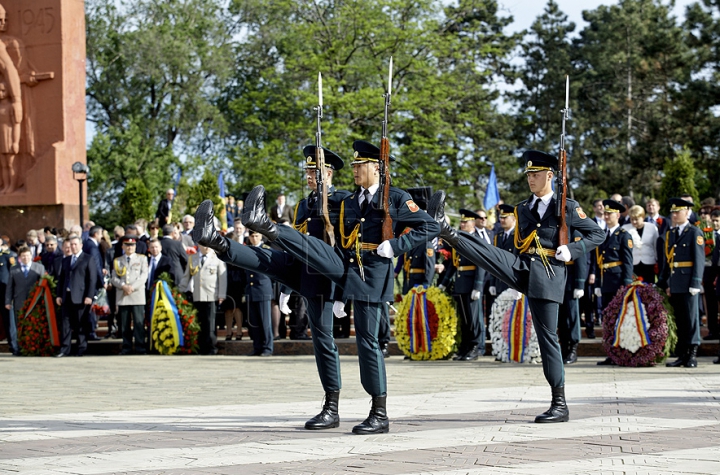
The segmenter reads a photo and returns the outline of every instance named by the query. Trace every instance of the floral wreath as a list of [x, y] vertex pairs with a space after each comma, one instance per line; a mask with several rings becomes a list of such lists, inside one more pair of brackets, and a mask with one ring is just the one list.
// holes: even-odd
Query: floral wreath
[[17, 319], [18, 345], [23, 356], [53, 356], [55, 352], [54, 347], [60, 347], [60, 339], [58, 334], [53, 295], [56, 285], [55, 278], [45, 274], [32, 288], [22, 308], [17, 313]]
[[162, 273], [158, 278], [152, 297], [153, 308], [151, 312], [152, 317], [151, 330], [151, 338], [153, 347], [157, 349], [160, 354], [195, 354], [199, 350], [197, 341], [200, 327], [196, 320], [196, 311], [177, 288], [169, 286], [172, 279], [168, 273]]
[[455, 337], [457, 329], [457, 316], [451, 301], [447, 295], [437, 287], [426, 288], [420, 285], [411, 289], [403, 298], [397, 309], [395, 317], [396, 340], [400, 349], [412, 360], [434, 360], [445, 359], [454, 353], [456, 346]]
[[532, 322], [532, 317], [528, 305], [527, 297], [523, 294], [521, 299], [515, 299], [513, 289], [507, 289], [498, 296], [493, 304], [489, 322], [493, 355], [498, 361], [507, 362], [530, 363], [541, 363], [540, 350], [536, 334]]
[[609, 358], [619, 366], [650, 366], [663, 362], [674, 348], [677, 341], [675, 321], [664, 296], [652, 285], [646, 284], [640, 279], [627, 286], [622, 286], [603, 312], [603, 347]]

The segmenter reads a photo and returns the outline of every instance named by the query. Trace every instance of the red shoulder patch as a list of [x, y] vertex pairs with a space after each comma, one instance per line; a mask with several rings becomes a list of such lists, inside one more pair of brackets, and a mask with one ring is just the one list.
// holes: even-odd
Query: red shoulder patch
[[413, 200], [409, 200], [405, 202], [411, 212], [414, 212], [412, 213], [419, 211], [420, 208], [419, 207]]
[[577, 209], [576, 207], [576, 211], [578, 215], [581, 219], [585, 219], [587, 216], [582, 209], [583, 208], [578, 207]]
[[628, 239], [628, 246], [631, 250], [633, 247], [633, 241], [632, 239]]
[[701, 236], [697, 236], [696, 240], [697, 244], [702, 246], [704, 244], [703, 237]]

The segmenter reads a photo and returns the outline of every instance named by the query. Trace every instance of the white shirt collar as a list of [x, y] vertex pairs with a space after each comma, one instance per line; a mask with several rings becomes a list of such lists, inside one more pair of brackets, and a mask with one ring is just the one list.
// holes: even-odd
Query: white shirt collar
[[686, 222], [677, 226], [678, 232], [678, 234], [682, 234], [689, 223], [689, 221], [686, 221]]
[[[366, 189], [370, 192], [370, 194], [374, 196], [374, 195], [377, 191], [379, 187], [379, 184], [375, 184]], [[361, 196], [364, 192], [365, 188], [363, 187], [361, 187]]]
[[538, 198], [537, 195], [533, 195], [534, 197], [532, 202], [531, 205], [534, 206], [535, 202], [537, 199], [541, 199], [543, 203], [543, 204], [548, 205], [553, 196], [553, 192], [552, 191], [547, 194], [543, 196]]
[[611, 234], [615, 234], [613, 233], [621, 226], [618, 224], [614, 227], [609, 229], [609, 233]]

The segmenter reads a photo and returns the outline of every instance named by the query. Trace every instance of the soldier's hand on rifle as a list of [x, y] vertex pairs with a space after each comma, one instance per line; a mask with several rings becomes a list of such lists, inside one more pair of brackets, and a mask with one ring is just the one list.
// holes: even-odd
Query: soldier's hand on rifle
[[344, 309], [345, 307], [345, 303], [341, 301], [335, 301], [333, 305], [333, 314], [338, 318], [343, 318], [347, 316], [347, 314]]
[[563, 262], [567, 262], [571, 260], [571, 255], [569, 250], [567, 246], [566, 245], [562, 245], [557, 248], [555, 258], [559, 261]]
[[382, 257], [388, 258], [390, 259], [394, 257], [394, 252], [390, 243], [387, 239], [386, 241], [384, 241], [378, 246], [377, 250], [377, 254]]

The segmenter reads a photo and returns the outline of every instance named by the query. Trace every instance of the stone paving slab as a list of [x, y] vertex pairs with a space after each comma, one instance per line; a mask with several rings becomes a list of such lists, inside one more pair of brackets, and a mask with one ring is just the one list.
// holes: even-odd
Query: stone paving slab
[[388, 410], [392, 421], [390, 435], [352, 436], [351, 427], [366, 416], [370, 402], [360, 386], [356, 357], [342, 356], [341, 427], [326, 431], [306, 431], [301, 428], [305, 420], [319, 411], [322, 395], [313, 358], [304, 356], [260, 358], [236, 357], [158, 357], [16, 358], [0, 355], [4, 385], [0, 394], [0, 473], [55, 474], [388, 474], [409, 475], [617, 473], [720, 473], [720, 367], [703, 357], [697, 369], [596, 367], [594, 358], [584, 358], [566, 369], [567, 394], [571, 410], [571, 423], [542, 425], [532, 423], [534, 416], [548, 407], [549, 391], [538, 365], [500, 364], [486, 358], [476, 362], [411, 362], [394, 356], [386, 360], [389, 386]]

